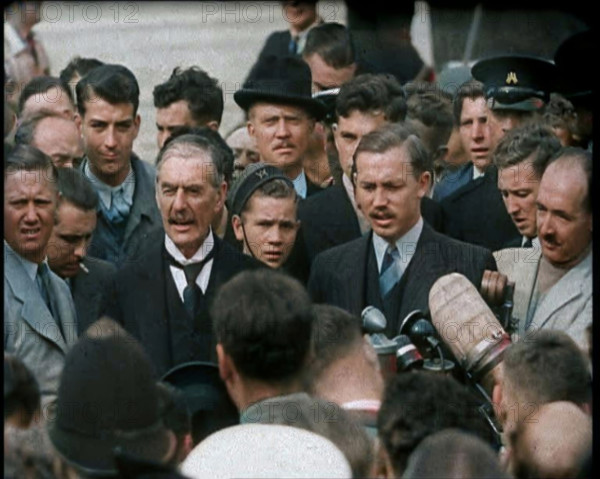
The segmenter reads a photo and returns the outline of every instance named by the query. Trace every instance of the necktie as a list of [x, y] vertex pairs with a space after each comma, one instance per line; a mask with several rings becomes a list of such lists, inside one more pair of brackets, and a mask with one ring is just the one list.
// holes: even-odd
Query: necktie
[[200, 288], [196, 283], [196, 280], [206, 263], [214, 257], [215, 250], [214, 246], [212, 249], [202, 261], [184, 266], [171, 257], [171, 263], [177, 267], [183, 269], [186, 278], [187, 284], [183, 292], [184, 306], [190, 317], [194, 318], [199, 311], [201, 310], [204, 298], [204, 294]]
[[292, 56], [297, 54], [298, 44], [297, 37], [292, 36], [289, 43], [289, 52]]
[[46, 304], [51, 315], [59, 327], [62, 335], [62, 328], [60, 323], [60, 319], [58, 314], [58, 310], [54, 302], [51, 294], [50, 277], [49, 266], [45, 263], [41, 263], [38, 267], [36, 278], [36, 282], [43, 299]]
[[523, 244], [523, 247], [526, 248], [531, 248], [533, 247], [532, 243], [532, 239], [530, 238], [526, 238], [526, 240]]
[[400, 257], [397, 247], [389, 245], [384, 256], [379, 279], [380, 292], [382, 299], [386, 296], [401, 278], [400, 261]]
[[120, 223], [126, 220], [129, 214], [130, 210], [130, 206], [125, 199], [124, 194], [123, 188], [122, 187], [117, 190], [111, 192], [111, 205], [110, 209], [106, 210], [106, 215], [108, 219], [111, 223]]

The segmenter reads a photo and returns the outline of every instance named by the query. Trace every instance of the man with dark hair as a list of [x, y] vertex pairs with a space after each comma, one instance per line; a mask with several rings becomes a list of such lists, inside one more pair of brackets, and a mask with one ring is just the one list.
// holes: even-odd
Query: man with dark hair
[[591, 415], [591, 373], [587, 359], [574, 341], [561, 331], [541, 330], [529, 337], [512, 344], [505, 350], [499, 373], [494, 384], [492, 398], [496, 408], [496, 416], [505, 430], [512, 430], [517, 423], [527, 420], [537, 407], [543, 404], [558, 401], [568, 401], [574, 403], [584, 411]]
[[132, 151], [133, 143], [139, 132], [140, 117], [137, 111], [139, 103], [139, 89], [137, 81], [132, 72], [120, 65], [103, 65], [92, 70], [77, 83], [77, 107], [82, 120], [82, 134], [86, 156], [81, 166], [82, 171], [93, 184], [99, 195], [98, 220], [91, 247], [92, 255], [121, 267], [126, 263], [139, 261], [141, 242], [155, 231], [160, 229], [160, 216], [154, 201], [155, 170], [151, 165], [139, 159]]
[[74, 98], [76, 95], [76, 86], [80, 79], [93, 69], [103, 65], [105, 63], [95, 58], [81, 58], [80, 56], [76, 56], [71, 59], [67, 65], [59, 74], [61, 81], [69, 86], [73, 93]]
[[295, 243], [299, 225], [296, 213], [298, 197], [291, 181], [277, 168], [261, 163], [256, 163], [247, 167], [231, 192], [230, 201], [233, 231], [237, 240], [241, 243], [244, 254], [250, 255], [272, 268], [289, 267], [287, 261]]
[[[369, 222], [357, 206], [351, 172], [354, 152], [363, 136], [388, 123], [399, 123], [404, 121], [407, 109], [405, 91], [392, 76], [365, 74], [350, 81], [342, 86], [336, 100], [336, 111], [337, 119], [333, 127], [334, 140], [339, 156], [339, 162], [343, 170], [342, 183], [327, 189], [318, 197], [311, 199], [300, 205], [299, 216], [304, 225], [303, 229], [307, 252], [311, 262], [322, 251], [358, 238], [369, 230]], [[427, 221], [435, 225], [440, 222], [435, 220], [440, 212], [439, 206], [426, 197], [423, 201], [423, 214]]]
[[200, 127], [205, 126], [217, 131], [220, 125], [224, 108], [223, 93], [216, 78], [211, 78], [206, 72], [197, 67], [192, 67], [185, 70], [177, 67], [173, 71], [168, 81], [158, 85], [153, 89], [154, 104], [156, 110], [157, 143], [160, 150], [174, 128], [180, 126]]
[[142, 342], [153, 362], [157, 373], [161, 375], [176, 365], [193, 360], [217, 360], [209, 308], [219, 287], [241, 270], [254, 267], [259, 263], [237, 251], [214, 234], [211, 225], [225, 198], [227, 188], [224, 178], [220, 146], [208, 137], [189, 134], [171, 139], [160, 152], [157, 163], [156, 200], [162, 217], [163, 228], [150, 236], [138, 261], [128, 265], [117, 274], [113, 289], [114, 293], [109, 310], [109, 316], [120, 322], [130, 333]]
[[356, 150], [353, 177], [356, 188], [356, 202], [368, 220], [372, 231], [360, 238], [322, 253], [314, 261], [309, 282], [309, 289], [315, 302], [336, 305], [359, 317], [365, 306], [372, 305], [383, 311], [387, 321], [386, 335], [391, 338], [397, 335], [401, 320], [410, 312], [416, 309], [423, 311], [428, 308], [430, 288], [439, 277], [452, 272], [458, 272], [466, 276], [474, 285], [479, 286], [485, 269], [496, 270], [495, 260], [488, 250], [453, 240], [437, 233], [422, 220], [421, 201], [429, 186], [429, 157], [418, 137], [400, 125], [387, 125], [364, 136]]
[[286, 275], [269, 269], [240, 273], [220, 289], [213, 304], [212, 313], [217, 344], [217, 354], [220, 373], [230, 395], [241, 414], [241, 422], [259, 422], [261, 415], [267, 413], [261, 409], [261, 402], [272, 397], [290, 395], [302, 391], [302, 378], [305, 367], [309, 359], [313, 313], [309, 296], [300, 283]]
[[4, 162], [4, 256], [5, 260], [4, 281], [4, 350], [20, 358], [35, 376], [39, 383], [43, 410], [55, 400], [65, 355], [69, 348], [77, 340], [76, 315], [72, 297], [66, 284], [49, 269], [46, 257], [47, 245], [52, 231], [58, 196], [55, 171], [49, 157], [32, 146], [18, 145]]
[[58, 78], [46, 76], [42, 76], [33, 79], [24, 87], [19, 97], [18, 108], [18, 114], [19, 118], [23, 118], [41, 110], [50, 110], [72, 121], [75, 116], [75, 107], [72, 93], [68, 85]]
[[386, 460], [388, 477], [401, 477], [407, 467], [409, 456], [426, 437], [445, 429], [452, 428], [473, 434], [491, 446], [495, 446], [493, 431], [479, 411], [479, 405], [471, 391], [451, 377], [429, 372], [420, 371], [396, 375], [387, 385], [378, 419], [378, 431]]
[[53, 271], [67, 282], [74, 300], [78, 321], [78, 333], [82, 334], [86, 328], [101, 317], [105, 291], [109, 286], [112, 278], [117, 268], [111, 263], [91, 257], [86, 254], [97, 222], [98, 195], [89, 181], [80, 171], [69, 168], [57, 170], [57, 184], [59, 192], [59, 199], [55, 215], [54, 225], [48, 245], [48, 264]]
[[67, 167], [72, 168], [78, 166], [82, 160], [83, 148], [79, 127], [73, 120], [67, 119], [53, 111], [42, 110], [29, 115], [23, 120], [15, 133], [15, 143], [34, 146], [49, 156], [57, 168]]
[[311, 29], [308, 34], [302, 56], [311, 69], [313, 92], [317, 92], [339, 87], [354, 77], [357, 67], [354, 48], [349, 31], [346, 27], [338, 23], [325, 23]]
[[504, 272], [512, 281], [518, 281], [515, 293], [522, 301], [518, 335], [524, 337], [540, 328], [550, 328], [566, 331], [584, 351], [588, 349], [586, 329], [592, 321], [592, 302], [593, 298], [592, 277], [592, 229], [593, 217], [591, 201], [592, 173], [593, 166], [591, 154], [580, 148], [568, 147], [557, 151], [548, 164], [541, 179], [536, 200], [537, 212], [536, 225], [541, 247], [541, 256], [507, 254], [507, 258], [502, 260]]
[[278, 168], [294, 182], [294, 186], [301, 199], [322, 191], [320, 187], [309, 180], [304, 172], [303, 163], [309, 145], [309, 141], [317, 120], [321, 119], [325, 112], [324, 104], [311, 97], [311, 73], [306, 63], [299, 59], [290, 57], [279, 58], [272, 55], [258, 65], [255, 79], [244, 84], [243, 88], [235, 92], [234, 100], [248, 115], [248, 133], [256, 139], [257, 148], [263, 162]]
[[315, 319], [312, 336], [313, 356], [307, 376], [307, 390], [313, 395], [334, 402], [347, 411], [374, 436], [376, 435], [376, 418], [380, 407], [384, 386], [377, 354], [368, 338], [362, 335], [359, 319], [338, 307], [327, 305], [314, 305]]
[[561, 147], [560, 142], [553, 132], [548, 128], [539, 123], [531, 123], [510, 131], [498, 144], [493, 154], [493, 160], [498, 172], [498, 187], [502, 195], [506, 209], [522, 236], [517, 242], [508, 243], [505, 247], [527, 247], [533, 245], [534, 240], [539, 250], [539, 241], [537, 237], [536, 202], [539, 184], [546, 166], [551, 158]]

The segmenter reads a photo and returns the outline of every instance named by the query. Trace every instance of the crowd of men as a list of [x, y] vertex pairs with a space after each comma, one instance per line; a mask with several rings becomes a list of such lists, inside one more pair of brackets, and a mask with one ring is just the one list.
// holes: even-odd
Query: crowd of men
[[[207, 66], [180, 66], [158, 85], [141, 85], [126, 66], [78, 56], [52, 78], [36, 43], [17, 50], [35, 22], [25, 15], [9, 30], [14, 46], [5, 84], [4, 235], [5, 477], [286, 477], [465, 477], [566, 478], [591, 476], [592, 238], [591, 80], [573, 82], [568, 70], [592, 42], [589, 30], [567, 40], [550, 60], [524, 56], [499, 56], [478, 61], [449, 95], [445, 82], [405, 81], [374, 70], [357, 55], [348, 28], [319, 19], [314, 2], [283, 2], [291, 21], [289, 30], [273, 33], [234, 99], [248, 120], [222, 139], [223, 92]], [[451, 273], [462, 275], [481, 295], [505, 342], [490, 364], [491, 385], [479, 382], [441, 333], [422, 342], [413, 327], [414, 368], [401, 371], [395, 359], [406, 353], [402, 342], [415, 311], [440, 331], [430, 302], [433, 285]], [[141, 121], [138, 111], [140, 89], [153, 88], [158, 153], [155, 158], [140, 158], [133, 152]], [[467, 294], [454, 298], [453, 320], [463, 321], [473, 301]], [[484, 277], [500, 281], [501, 308], [483, 292]], [[434, 369], [433, 350], [455, 365], [450, 371]], [[374, 310], [383, 320], [376, 335], [365, 324]], [[392, 365], [380, 347], [382, 334], [394, 345]], [[28, 80], [15, 98], [15, 85]], [[499, 324], [508, 307], [510, 320]]]

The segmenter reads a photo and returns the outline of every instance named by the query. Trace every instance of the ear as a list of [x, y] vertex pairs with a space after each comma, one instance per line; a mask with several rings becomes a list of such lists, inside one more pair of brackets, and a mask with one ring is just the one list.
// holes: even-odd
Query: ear
[[226, 197], [227, 197], [227, 191], [228, 187], [226, 182], [224, 180], [217, 189], [218, 198], [217, 203], [215, 206], [215, 212], [219, 212], [223, 209]]
[[233, 374], [233, 365], [231, 359], [225, 352], [221, 343], [218, 343], [216, 346], [217, 357], [220, 377], [226, 383], [230, 380]]
[[501, 422], [504, 422], [502, 401], [503, 397], [502, 392], [502, 386], [497, 383], [493, 385], [492, 396], [492, 404], [496, 418]]
[[220, 125], [218, 124], [220, 123], [215, 120], [212, 120], [206, 124], [207, 127], [214, 131], [218, 132], [219, 127]]
[[141, 118], [139, 114], [137, 114], [134, 120], [134, 127], [135, 131], [134, 136], [134, 140], [138, 136], [141, 123]]
[[426, 195], [429, 190], [430, 185], [431, 181], [431, 173], [428, 171], [426, 171], [422, 173], [421, 174], [418, 181], [419, 186], [418, 193], [418, 197], [421, 198]]
[[363, 337], [363, 351], [368, 361], [374, 368], [379, 375], [381, 369], [378, 356], [371, 342], [366, 334]]
[[79, 113], [77, 111], [74, 116], [74, 122], [77, 128], [79, 134], [81, 134], [82, 119]]
[[247, 127], [248, 135], [249, 133], [250, 137], [255, 138], [255, 129], [253, 124], [252, 121], [248, 120], [246, 125]]
[[242, 226], [242, 221], [239, 215], [233, 215], [232, 218], [232, 225], [235, 236], [238, 241], [244, 241], [244, 238]]

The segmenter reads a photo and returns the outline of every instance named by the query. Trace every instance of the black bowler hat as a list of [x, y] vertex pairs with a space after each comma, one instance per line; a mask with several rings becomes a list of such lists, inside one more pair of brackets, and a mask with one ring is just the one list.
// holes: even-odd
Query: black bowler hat
[[217, 364], [208, 362], [195, 361], [181, 364], [173, 368], [162, 377], [161, 381], [171, 385], [183, 392], [192, 421], [192, 435], [194, 444], [198, 443], [207, 436], [219, 430], [239, 423], [239, 414], [236, 407], [229, 396], [226, 387], [220, 377]]
[[554, 91], [557, 78], [557, 72], [555, 66], [550, 62], [540, 58], [525, 56], [499, 56], [478, 61], [472, 68], [471, 72], [474, 78], [484, 84], [484, 91], [491, 109], [503, 109], [533, 111], [542, 107], [545, 102], [549, 101], [550, 92]]
[[298, 58], [269, 56], [257, 65], [253, 79], [248, 81], [242, 88], [234, 93], [234, 99], [237, 104], [246, 111], [256, 102], [265, 102], [296, 105], [305, 109], [319, 121], [327, 111], [325, 105], [318, 100], [311, 98], [312, 80], [310, 69], [304, 61]]
[[592, 95], [594, 80], [595, 76], [589, 73], [585, 73], [581, 71], [582, 66], [591, 63], [595, 57], [595, 47], [591, 30], [589, 30], [572, 35], [560, 45], [554, 56], [555, 64], [559, 73], [560, 83], [558, 90], [567, 98], [572, 101], [589, 101]]
[[49, 436], [54, 447], [67, 462], [88, 475], [117, 475], [117, 470], [114, 455], [116, 448], [145, 460], [159, 460], [166, 456], [172, 445], [172, 436], [163, 425], [160, 415], [158, 395], [152, 365], [139, 343], [115, 322], [107, 319], [102, 319], [92, 325], [67, 354], [61, 377], [56, 406], [56, 418], [48, 424]]
[[257, 162], [247, 166], [234, 184], [230, 192], [228, 199], [228, 205], [233, 215], [240, 215], [245, 205], [255, 191], [264, 184], [270, 181], [277, 179], [283, 180], [289, 184], [291, 188], [295, 188], [293, 182], [279, 169], [273, 166], [261, 162]]

